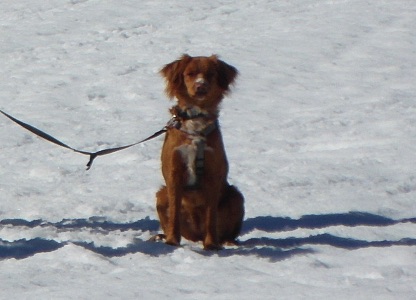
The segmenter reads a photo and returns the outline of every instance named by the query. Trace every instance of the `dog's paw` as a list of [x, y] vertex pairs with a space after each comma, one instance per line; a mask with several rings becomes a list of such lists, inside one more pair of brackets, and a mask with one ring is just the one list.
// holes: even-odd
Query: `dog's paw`
[[158, 234], [154, 236], [153, 236], [148, 240], [154, 242], [164, 241], [166, 239], [166, 235], [164, 234]]
[[220, 245], [218, 244], [205, 244], [204, 246], [204, 250], [211, 251], [217, 251], [225, 249]]
[[231, 247], [236, 247], [240, 245], [239, 241], [235, 240], [229, 240], [231, 241], [226, 241], [224, 242], [224, 246]]
[[156, 242], [164, 242], [168, 245], [173, 246], [180, 246], [180, 243], [176, 241], [171, 241], [168, 239], [167, 238], [165, 234], [157, 234], [153, 236], [147, 241]]

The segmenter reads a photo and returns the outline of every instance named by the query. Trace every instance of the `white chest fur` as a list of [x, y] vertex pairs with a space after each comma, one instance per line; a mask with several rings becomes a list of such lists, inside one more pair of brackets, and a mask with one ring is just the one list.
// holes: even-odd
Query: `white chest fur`
[[191, 186], [196, 184], [198, 179], [197, 169], [196, 165], [196, 161], [204, 158], [204, 152], [211, 149], [206, 147], [206, 138], [204, 133], [207, 129], [213, 125], [212, 121], [210, 122], [201, 118], [198, 118], [184, 121], [180, 130], [188, 134], [188, 136], [190, 143], [179, 146], [175, 150], [179, 151], [181, 155], [183, 161], [186, 166], [187, 170], [187, 185]]

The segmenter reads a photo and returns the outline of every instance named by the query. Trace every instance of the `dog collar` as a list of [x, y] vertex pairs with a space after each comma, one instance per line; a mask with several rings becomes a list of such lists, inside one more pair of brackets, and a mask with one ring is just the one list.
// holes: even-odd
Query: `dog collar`
[[190, 107], [183, 109], [182, 108], [178, 106], [173, 106], [170, 111], [173, 115], [183, 120], [195, 119], [196, 118], [217, 119], [217, 115], [211, 114], [204, 110], [196, 106]]

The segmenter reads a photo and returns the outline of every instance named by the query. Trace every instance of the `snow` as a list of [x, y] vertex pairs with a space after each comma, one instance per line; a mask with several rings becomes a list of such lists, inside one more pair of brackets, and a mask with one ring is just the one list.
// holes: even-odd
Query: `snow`
[[36, 1], [21, 0], [0, 2], [0, 109], [45, 131], [74, 148], [91, 151], [134, 143], [162, 128], [169, 119], [168, 102], [158, 70], [184, 53], [195, 55], [217, 54], [240, 71], [236, 86], [224, 101], [220, 119], [230, 165], [230, 179], [246, 196], [246, 213], [239, 246], [216, 252], [204, 252], [200, 244], [183, 240], [180, 248], [146, 241], [159, 230], [154, 194], [162, 183], [159, 159], [162, 137], [96, 160], [91, 170], [85, 171], [87, 157], [42, 141], [0, 114], [0, 299], [7, 299], [311, 299], [416, 299], [416, 85], [416, 2], [404, 0], [390, 1], [328, 0], [316, 1], [298, 0], [134, 1], [58, 0]]

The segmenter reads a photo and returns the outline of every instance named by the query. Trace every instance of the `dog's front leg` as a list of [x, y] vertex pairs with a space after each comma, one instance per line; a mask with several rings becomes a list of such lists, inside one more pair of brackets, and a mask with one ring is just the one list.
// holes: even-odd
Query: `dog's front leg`
[[181, 214], [180, 216], [181, 210], [181, 202], [182, 194], [177, 187], [168, 185], [169, 209], [169, 213], [168, 224], [166, 232], [165, 231], [166, 237], [166, 242], [167, 244], [176, 246], [180, 245], [181, 235], [180, 222]]
[[205, 215], [206, 228], [206, 232], [203, 243], [205, 250], [221, 250], [222, 248], [219, 242], [217, 225], [218, 219], [218, 206], [219, 200], [220, 191], [219, 193], [220, 188], [216, 188], [216, 184], [212, 183], [206, 186], [209, 187], [204, 192], [206, 196], [207, 204]]
[[218, 241], [217, 224], [217, 213], [218, 207], [210, 204], [206, 211], [206, 229], [207, 231], [203, 242], [205, 251], [206, 250], [220, 250], [223, 248], [219, 245]]
[[172, 245], [176, 246], [180, 245], [181, 235], [181, 230], [180, 226], [181, 220], [181, 205], [183, 193], [183, 179], [181, 175], [184, 174], [184, 167], [182, 161], [181, 156], [179, 151], [174, 151], [170, 164], [171, 168], [165, 177], [169, 206], [168, 216], [168, 220], [165, 235], [166, 233], [166, 243]]

